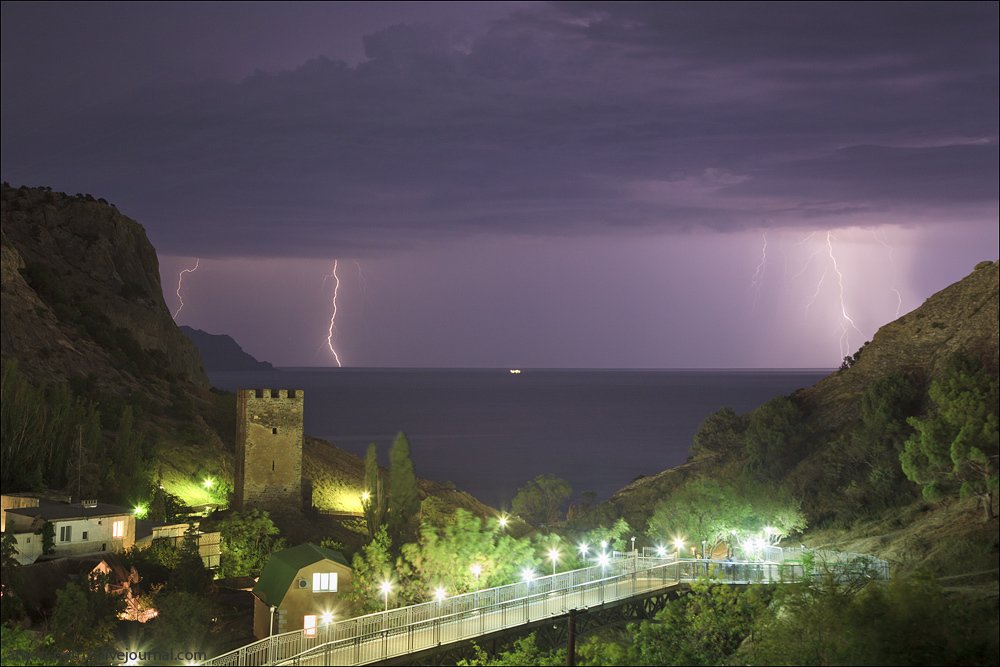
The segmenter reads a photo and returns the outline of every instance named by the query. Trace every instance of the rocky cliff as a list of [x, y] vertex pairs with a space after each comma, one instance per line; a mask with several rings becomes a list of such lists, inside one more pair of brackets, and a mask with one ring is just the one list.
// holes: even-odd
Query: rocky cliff
[[0, 208], [2, 223], [2, 283], [3, 315], [0, 327], [0, 351], [5, 359], [18, 359], [23, 372], [35, 383], [56, 383], [80, 377], [108, 391], [129, 392], [141, 387], [165, 394], [171, 384], [180, 383], [207, 390], [208, 384], [195, 346], [176, 328], [163, 299], [156, 254], [142, 227], [106, 202], [86, 195], [69, 196], [43, 188], [13, 188], [4, 183]]

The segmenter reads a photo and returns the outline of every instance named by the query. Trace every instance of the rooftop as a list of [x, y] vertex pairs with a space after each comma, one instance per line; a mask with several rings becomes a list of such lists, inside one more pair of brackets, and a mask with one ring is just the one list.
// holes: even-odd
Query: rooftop
[[131, 510], [124, 507], [106, 503], [98, 503], [94, 506], [84, 506], [79, 503], [67, 503], [41, 499], [37, 507], [9, 508], [6, 512], [28, 517], [39, 517], [49, 520], [59, 520], [110, 516], [131, 515]]

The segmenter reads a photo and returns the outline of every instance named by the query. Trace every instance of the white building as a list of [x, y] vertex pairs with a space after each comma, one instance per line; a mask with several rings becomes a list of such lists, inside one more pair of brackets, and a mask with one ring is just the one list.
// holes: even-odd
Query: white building
[[3, 496], [3, 529], [13, 532], [17, 541], [18, 559], [22, 564], [34, 562], [43, 552], [43, 530], [46, 523], [52, 525], [54, 538], [52, 556], [65, 556], [106, 552], [121, 552], [132, 547], [135, 542], [135, 517], [129, 509], [114, 505], [89, 501], [78, 503], [60, 502], [36, 498]]

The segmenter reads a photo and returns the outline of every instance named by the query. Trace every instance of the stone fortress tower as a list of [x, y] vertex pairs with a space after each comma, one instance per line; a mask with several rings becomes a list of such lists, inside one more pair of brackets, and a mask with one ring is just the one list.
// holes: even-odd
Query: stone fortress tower
[[237, 394], [237, 427], [235, 493], [235, 505], [238, 510], [259, 509], [279, 512], [300, 511], [302, 506], [303, 407], [304, 391], [292, 389], [240, 389]]

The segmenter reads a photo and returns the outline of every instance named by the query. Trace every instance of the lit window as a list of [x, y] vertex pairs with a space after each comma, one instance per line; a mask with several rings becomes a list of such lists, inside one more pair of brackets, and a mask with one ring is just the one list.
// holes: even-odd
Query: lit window
[[330, 572], [328, 573], [313, 573], [313, 592], [336, 592], [338, 583], [337, 573]]
[[72, 537], [72, 526], [60, 526], [60, 542], [67, 542], [71, 541]]
[[112, 528], [112, 538], [123, 538], [125, 534], [124, 520], [113, 521]]
[[315, 637], [317, 633], [317, 615], [313, 614], [305, 615], [303, 625], [305, 637]]

